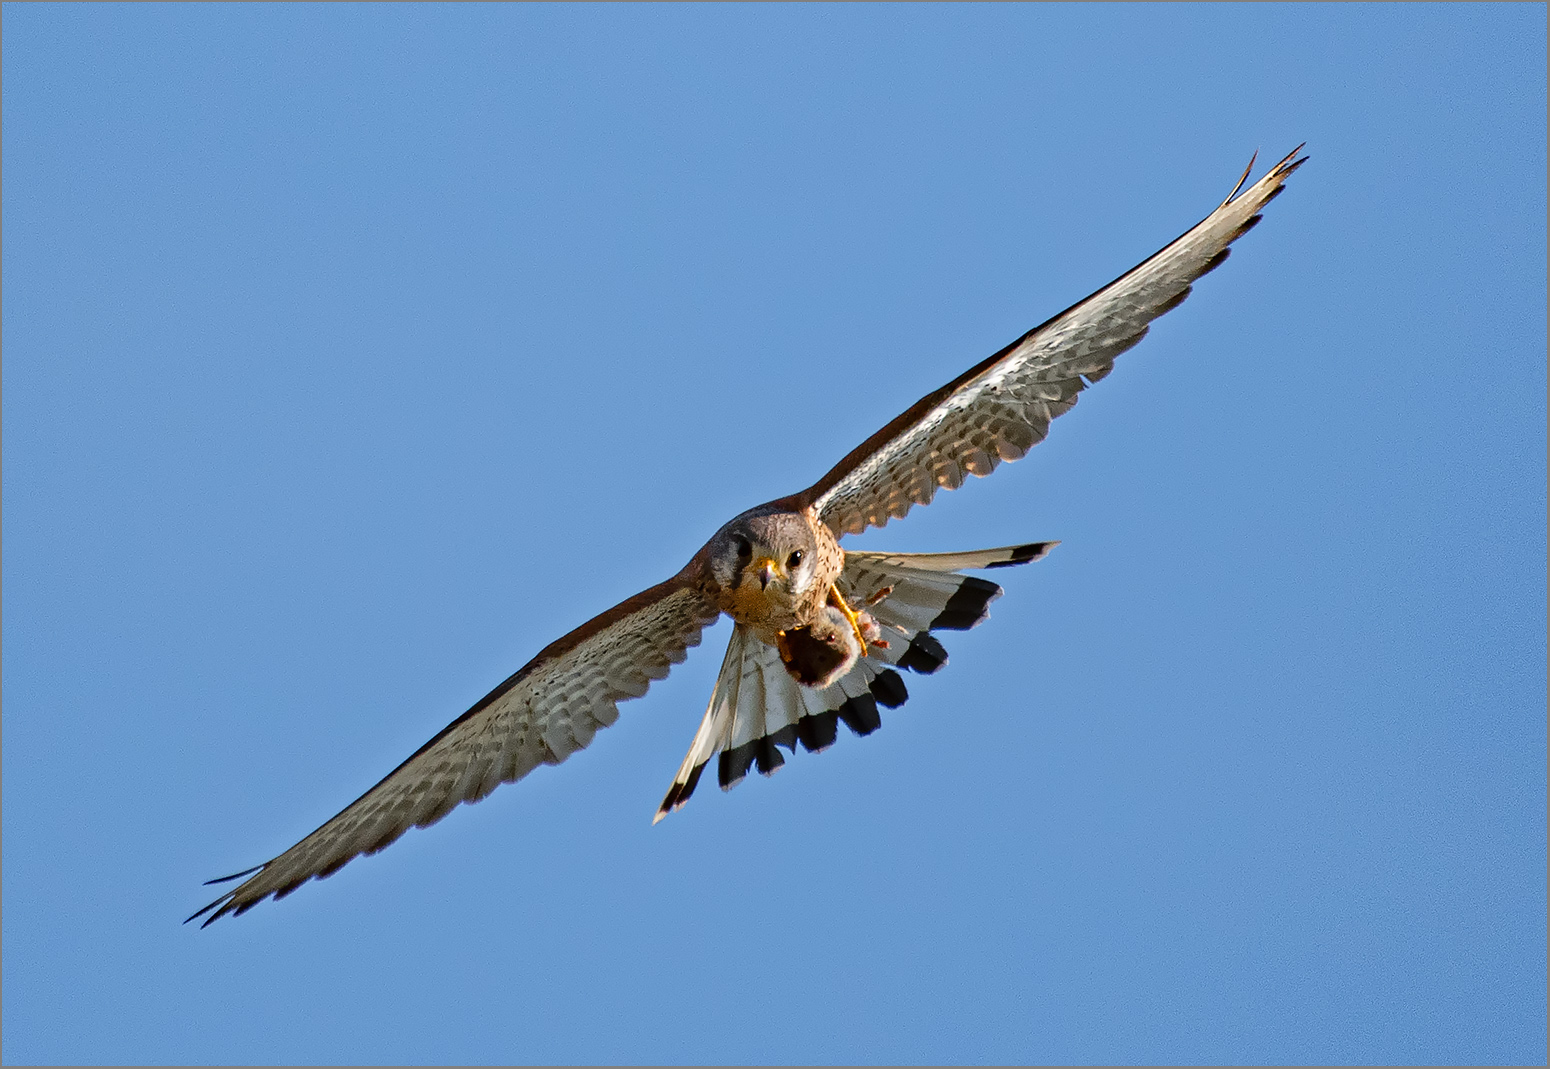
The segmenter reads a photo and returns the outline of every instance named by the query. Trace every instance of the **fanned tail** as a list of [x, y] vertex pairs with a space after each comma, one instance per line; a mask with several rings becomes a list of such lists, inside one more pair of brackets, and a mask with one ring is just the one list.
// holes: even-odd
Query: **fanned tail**
[[947, 664], [947, 652], [932, 631], [971, 629], [987, 617], [988, 604], [1003, 593], [999, 585], [957, 570], [1008, 567], [1040, 560], [1057, 542], [1039, 542], [987, 550], [939, 554], [893, 554], [848, 552], [838, 586], [851, 607], [867, 610], [877, 622], [885, 644], [868, 642], [868, 653], [844, 676], [825, 688], [800, 686], [787, 672], [776, 650], [739, 625], [734, 631], [703, 721], [673, 782], [654, 817], [655, 823], [687, 802], [712, 758], [717, 760], [717, 781], [725, 791], [743, 780], [751, 768], [769, 776], [785, 763], [779, 747], [819, 752], [835, 742], [842, 721], [857, 736], [867, 735], [881, 726], [880, 708], [897, 708], [908, 699], [908, 689], [895, 667], [929, 675]]

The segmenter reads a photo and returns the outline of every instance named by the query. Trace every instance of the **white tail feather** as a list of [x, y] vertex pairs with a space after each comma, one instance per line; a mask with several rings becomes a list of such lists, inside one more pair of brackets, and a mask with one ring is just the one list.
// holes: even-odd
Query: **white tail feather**
[[717, 777], [724, 790], [738, 784], [753, 767], [768, 775], [785, 763], [777, 747], [818, 752], [832, 743], [841, 720], [856, 734], [868, 734], [882, 723], [877, 706], [896, 707], [908, 697], [904, 683], [892, 665], [928, 675], [947, 663], [946, 652], [930, 631], [970, 629], [985, 618], [987, 605], [1001, 594], [1000, 587], [983, 579], [957, 574], [956, 569], [1012, 566], [1042, 558], [1055, 543], [1046, 542], [963, 553], [933, 554], [848, 553], [838, 585], [848, 603], [873, 615], [888, 646], [875, 643], [847, 674], [824, 689], [799, 685], [787, 671], [777, 651], [740, 626], [735, 628], [705, 715], [680, 769], [655, 816], [657, 821], [686, 802], [711, 759], [719, 754]]

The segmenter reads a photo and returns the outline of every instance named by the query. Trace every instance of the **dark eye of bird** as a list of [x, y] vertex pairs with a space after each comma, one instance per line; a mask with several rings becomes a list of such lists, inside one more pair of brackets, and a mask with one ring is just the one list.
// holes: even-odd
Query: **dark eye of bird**
[[800, 565], [803, 559], [803, 555], [802, 551], [794, 551], [787, 560], [788, 568], [794, 569]]
[[745, 538], [737, 538], [735, 541], [735, 546], [737, 553], [740, 558], [744, 558], [751, 557], [752, 551], [751, 545]]

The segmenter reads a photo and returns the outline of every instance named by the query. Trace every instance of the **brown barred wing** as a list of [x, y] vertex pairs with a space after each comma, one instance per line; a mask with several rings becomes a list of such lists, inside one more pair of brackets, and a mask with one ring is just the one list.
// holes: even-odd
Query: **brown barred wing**
[[673, 664], [680, 663], [718, 613], [686, 573], [635, 596], [552, 644], [348, 807], [290, 849], [261, 866], [211, 883], [251, 877], [188, 919], [209, 914], [205, 926], [227, 914], [241, 914], [268, 897], [282, 898], [310, 879], [329, 876], [358, 855], [380, 852], [410, 828], [433, 824], [462, 802], [478, 802], [502, 783], [518, 780], [542, 764], [558, 764], [591, 742], [596, 731], [617, 721], [617, 702], [644, 695], [652, 681], [665, 677]]
[[1283, 189], [1285, 180], [1305, 161], [1294, 151], [1248, 189], [1234, 194], [1194, 228], [1110, 284], [1036, 328], [937, 391], [925, 397], [849, 454], [813, 487], [784, 501], [815, 508], [835, 534], [857, 533], [905, 515], [913, 505], [930, 503], [939, 487], [957, 489], [968, 475], [986, 476], [1003, 461], [1017, 460], [1046, 436], [1051, 420], [1072, 409], [1080, 391], [1109, 374], [1118, 355], [1142, 340], [1151, 322], [1185, 300], [1193, 282], [1226, 260], [1230, 244], [1258, 223], [1260, 210]]

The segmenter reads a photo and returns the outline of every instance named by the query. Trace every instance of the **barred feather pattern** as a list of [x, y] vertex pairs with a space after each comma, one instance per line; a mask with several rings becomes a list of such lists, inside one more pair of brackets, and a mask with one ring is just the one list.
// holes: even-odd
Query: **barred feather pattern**
[[986, 476], [1002, 462], [1019, 459], [1047, 435], [1051, 421], [1074, 407], [1079, 391], [1110, 374], [1117, 356], [1143, 339], [1151, 322], [1185, 300], [1193, 282], [1225, 261], [1231, 244], [1259, 221], [1259, 211], [1284, 188], [1283, 183], [1303, 162], [1295, 150], [1240, 196], [1237, 190], [1202, 222], [1123, 276], [1036, 328], [951, 383], [924, 398], [852, 452], [815, 485], [792, 500], [815, 505], [822, 519], [836, 534], [857, 533], [905, 515], [914, 505], [930, 504], [938, 488], [957, 489], [968, 475]]
[[[809, 489], [754, 510], [813, 511], [834, 536], [883, 525], [948, 489], [1020, 457], [1045, 436], [1051, 421], [1074, 406], [1079, 391], [1111, 372], [1116, 356], [1143, 338], [1152, 321], [1187, 298], [1192, 282], [1224, 262], [1232, 242], [1259, 222], [1259, 213], [1305, 160], [1294, 151], [1239, 196], [1254, 162], [1227, 199], [1200, 224], [1114, 282], [1044, 323], [906, 410], [855, 449]], [[678, 576], [629, 599], [555, 642], [329, 822], [272, 861], [212, 884], [251, 877], [189, 918], [242, 913], [267, 897], [283, 897], [310, 879], [329, 875], [360, 854], [380, 851], [411, 827], [432, 824], [461, 802], [480, 800], [501, 783], [519, 779], [541, 764], [556, 764], [590, 743], [597, 729], [617, 720], [617, 702], [640, 696], [686, 654], [718, 612], [710, 566], [713, 538]], [[974, 627], [1001, 589], [960, 570], [1012, 566], [1041, 558], [1053, 542], [932, 556], [849, 552], [837, 584], [848, 602], [871, 613], [883, 635], [845, 676], [823, 690], [799, 686], [786, 672], [774, 650], [740, 626], [735, 631], [703, 722], [656, 819], [684, 803], [713, 757], [722, 787], [733, 787], [753, 767], [768, 775], [784, 763], [779, 749], [821, 751], [835, 740], [840, 721], [861, 736], [881, 726], [879, 707], [895, 708], [908, 697], [899, 669], [928, 674], [947, 664], [947, 653], [932, 632]]]
[[377, 853], [412, 828], [433, 824], [462, 802], [479, 802], [500, 784], [518, 780], [542, 764], [558, 764], [591, 742], [597, 730], [617, 722], [617, 702], [644, 695], [652, 681], [666, 677], [672, 665], [681, 662], [719, 612], [698, 586], [668, 582], [612, 610], [618, 617], [588, 634], [590, 624], [555, 644], [444, 730], [347, 808], [287, 851], [261, 866], [211, 883], [253, 876], [188, 919], [210, 913], [206, 925], [228, 913], [241, 914], [271, 895], [280, 899], [312, 878], [325, 878], [359, 855]]
[[931, 631], [970, 629], [988, 617], [988, 605], [1003, 593], [997, 584], [956, 572], [964, 568], [991, 568], [1018, 565], [1041, 559], [1057, 543], [1043, 542], [964, 553], [916, 554], [847, 553], [838, 585], [847, 602], [872, 614], [887, 645], [873, 644], [850, 672], [826, 689], [801, 686], [788, 674], [776, 650], [739, 625], [734, 631], [704, 718], [684, 760], [654, 819], [658, 821], [687, 802], [714, 757], [719, 785], [726, 790], [741, 782], [752, 768], [768, 776], [784, 765], [781, 747], [794, 754], [799, 744], [809, 752], [820, 752], [835, 742], [840, 722], [860, 737], [882, 726], [880, 708], [897, 708], [908, 699], [908, 689], [896, 668], [931, 675], [947, 663], [947, 653]]

